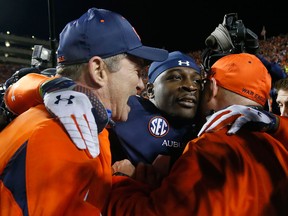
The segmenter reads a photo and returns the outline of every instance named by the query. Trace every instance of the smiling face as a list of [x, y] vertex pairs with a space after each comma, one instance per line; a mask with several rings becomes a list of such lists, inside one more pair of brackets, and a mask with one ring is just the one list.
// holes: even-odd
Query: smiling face
[[194, 119], [198, 106], [199, 99], [201, 87], [201, 76], [194, 69], [186, 67], [175, 67], [165, 71], [157, 77], [154, 83], [147, 83], [147, 93], [150, 100], [156, 107], [165, 113], [173, 117], [181, 118], [186, 119]]
[[118, 68], [117, 72], [109, 73], [109, 92], [111, 105], [112, 115], [113, 120], [118, 121], [126, 121], [128, 117], [128, 113], [130, 112], [130, 108], [127, 103], [129, 96], [136, 95], [138, 90], [144, 90], [144, 85], [141, 74], [144, 68], [143, 64], [143, 60], [132, 56], [127, 56], [119, 61]]

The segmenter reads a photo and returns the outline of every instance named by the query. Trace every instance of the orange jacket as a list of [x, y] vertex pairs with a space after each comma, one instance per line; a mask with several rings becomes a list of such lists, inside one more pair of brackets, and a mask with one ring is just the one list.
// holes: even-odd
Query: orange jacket
[[284, 116], [278, 116], [279, 120], [279, 128], [272, 134], [270, 134], [284, 144], [287, 149], [288, 149], [288, 136], [287, 129], [288, 117]]
[[106, 201], [111, 188], [111, 159], [109, 142], [108, 137], [108, 132], [105, 128], [99, 135], [100, 149], [100, 153], [98, 157], [93, 159], [86, 154], [85, 150], [79, 150], [71, 140], [65, 130], [57, 120], [51, 118], [43, 105], [39, 105], [30, 109], [13, 120], [0, 134], [0, 191], [0, 215], [3, 216], [39, 215], [43, 216], [84, 215], [99, 215]]
[[[225, 128], [213, 133], [205, 133], [201, 137], [189, 142], [182, 156], [177, 160], [169, 174], [162, 182], [160, 187], [153, 190], [147, 185], [137, 182], [130, 178], [118, 176], [113, 177], [113, 187], [107, 208], [107, 215], [124, 216], [153, 216], [157, 215], [162, 216], [178, 215], [183, 216], [245, 216], [274, 215], [273, 204], [279, 205], [280, 201], [287, 202], [287, 194], [283, 197], [277, 193], [282, 192], [277, 188], [285, 180], [287, 184], [288, 170], [288, 153], [283, 144], [266, 133], [256, 132], [252, 132], [242, 129], [236, 135], [230, 136], [226, 136], [227, 128]], [[270, 202], [273, 193], [278, 198], [277, 203]], [[287, 119], [282, 119], [286, 121], [286, 127], [288, 124]], [[287, 145], [288, 140], [286, 139], [284, 144]], [[286, 196], [286, 200], [280, 200]], [[284, 127], [283, 123], [280, 127]]]
[[41, 94], [40, 93], [39, 89], [41, 84], [48, 80], [56, 78], [54, 77], [48, 77], [44, 75], [33, 73], [26, 75], [19, 80], [15, 83], [10, 86], [9, 87], [5, 93], [4, 98], [7, 108], [15, 114], [18, 115], [24, 112], [29, 109], [29, 108], [43, 103], [43, 99]]

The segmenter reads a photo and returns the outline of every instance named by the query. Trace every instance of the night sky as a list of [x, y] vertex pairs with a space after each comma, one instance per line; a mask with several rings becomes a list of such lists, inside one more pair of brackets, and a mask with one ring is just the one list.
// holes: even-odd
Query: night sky
[[172, 0], [168, 1], [146, 0], [56, 0], [36, 0], [0, 0], [0, 32], [4, 33], [8, 30], [13, 34], [21, 36], [34, 36], [38, 38], [48, 40], [50, 35], [48, 4], [54, 5], [54, 9], [49, 12], [54, 17], [55, 23], [53, 32], [57, 40], [60, 32], [66, 23], [79, 17], [91, 7], [105, 8], [119, 13], [129, 20], [140, 36], [143, 44], [150, 46], [155, 46], [161, 48], [165, 48], [170, 51], [176, 50], [191, 51], [201, 49], [205, 47], [205, 40], [223, 20], [225, 14], [230, 13], [237, 13], [239, 18], [243, 21], [244, 25], [255, 33], [261, 38], [260, 33], [264, 25], [267, 31], [266, 38], [288, 33], [288, 15], [287, 10], [282, 2], [275, 0], [268, 4], [264, 4], [263, 1], [234, 1], [219, 3], [219, 1], [207, 1], [203, 0], [196, 3], [196, 1]]

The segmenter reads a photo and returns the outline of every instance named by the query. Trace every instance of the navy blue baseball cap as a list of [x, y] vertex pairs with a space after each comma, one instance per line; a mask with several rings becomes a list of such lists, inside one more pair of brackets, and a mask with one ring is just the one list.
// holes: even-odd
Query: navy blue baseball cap
[[91, 57], [96, 56], [100, 56], [101, 58], [105, 58], [123, 53], [127, 53], [137, 57], [152, 61], [164, 61], [168, 56], [168, 50], [150, 47], [142, 45], [140, 37], [132, 26], [122, 15], [105, 9], [91, 8], [78, 19], [70, 22], [66, 25], [60, 34], [59, 44], [57, 52], [57, 61], [59, 65], [65, 65], [88, 62]]
[[150, 66], [148, 72], [148, 81], [151, 83], [153, 83], [158, 76], [163, 72], [171, 68], [176, 67], [188, 67], [194, 69], [197, 73], [201, 74], [201, 70], [199, 66], [198, 66], [193, 58], [188, 55], [183, 53], [179, 51], [173, 51], [175, 52], [170, 52], [167, 59], [163, 61], [154, 61]]

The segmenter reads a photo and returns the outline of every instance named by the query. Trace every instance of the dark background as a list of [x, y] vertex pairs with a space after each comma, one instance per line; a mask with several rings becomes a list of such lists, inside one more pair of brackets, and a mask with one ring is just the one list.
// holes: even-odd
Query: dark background
[[55, 25], [54, 38], [58, 40], [58, 35], [67, 22], [76, 19], [84, 13], [91, 7], [105, 8], [119, 13], [125, 17], [133, 25], [140, 36], [143, 44], [167, 49], [170, 51], [176, 50], [189, 51], [199, 50], [205, 47], [205, 40], [223, 20], [225, 14], [230, 13], [238, 13], [238, 19], [242, 20], [246, 28], [248, 28], [258, 35], [260, 40], [263, 38], [260, 34], [264, 25], [266, 29], [266, 38], [288, 33], [288, 13], [285, 4], [279, 0], [265, 1], [234, 1], [223, 2], [217, 1], [200, 1], [168, 0], [166, 1], [136, 0], [33, 0], [0, 0], [0, 32], [4, 33], [9, 30], [13, 34], [21, 36], [34, 36], [41, 39], [49, 40], [50, 36], [48, 5], [49, 1], [55, 8], [50, 11], [55, 21]]

